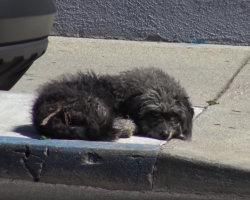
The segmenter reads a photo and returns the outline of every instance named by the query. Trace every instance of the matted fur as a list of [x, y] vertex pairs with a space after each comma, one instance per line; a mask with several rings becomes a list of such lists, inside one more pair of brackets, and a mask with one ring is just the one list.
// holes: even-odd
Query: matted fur
[[186, 140], [191, 139], [192, 131], [192, 120], [194, 113], [187, 95], [185, 91], [175, 79], [157, 68], [136, 68], [113, 76], [107, 75], [98, 76], [92, 72], [65, 76], [57, 80], [53, 80], [40, 88], [37, 98], [34, 103], [32, 111], [32, 117], [33, 123], [40, 134], [55, 138], [72, 139], [95, 140], [103, 140], [110, 141], [115, 140], [121, 137], [129, 137], [134, 134], [160, 139], [169, 140], [173, 138], [178, 138]]

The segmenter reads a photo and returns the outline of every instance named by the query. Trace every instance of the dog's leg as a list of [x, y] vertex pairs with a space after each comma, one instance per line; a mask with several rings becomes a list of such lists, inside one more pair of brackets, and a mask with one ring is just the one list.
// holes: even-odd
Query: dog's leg
[[132, 120], [128, 119], [125, 119], [118, 117], [114, 119], [113, 125], [111, 130], [110, 131], [111, 134], [115, 134], [114, 133], [117, 135], [117, 139], [120, 138], [128, 138], [132, 136], [137, 130], [137, 128], [135, 124], [134, 124]]
[[[79, 94], [72, 97], [65, 95], [63, 99], [62, 95], [57, 101], [54, 100], [56, 96], [60, 96], [60, 92], [57, 91], [51, 95], [53, 96], [41, 94], [37, 99], [33, 107], [32, 113], [33, 123], [40, 134], [48, 136], [53, 138], [64, 139], [72, 139], [95, 140], [100, 140], [109, 141], [114, 140], [120, 137], [120, 133], [116, 131], [109, 131], [112, 129], [114, 118], [114, 114], [113, 107], [109, 105], [101, 100], [90, 94]], [[54, 98], [53, 101], [50, 99]]]

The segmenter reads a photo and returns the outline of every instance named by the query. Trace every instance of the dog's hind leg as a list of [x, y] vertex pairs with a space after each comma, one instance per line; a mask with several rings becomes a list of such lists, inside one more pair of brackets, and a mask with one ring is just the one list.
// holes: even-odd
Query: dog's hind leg
[[[55, 102], [55, 94], [53, 94], [53, 99], [50, 95], [44, 94], [40, 94], [40, 95], [35, 102], [33, 107], [32, 112], [33, 123], [40, 134], [48, 136], [53, 138], [64, 139], [72, 139], [95, 140], [100, 140], [109, 141], [117, 139], [121, 136], [120, 132], [110, 131], [112, 129], [114, 118], [114, 113], [112, 105], [108, 105], [108, 104], [92, 95], [85, 93], [71, 96], [60, 96]], [[59, 94], [57, 91], [57, 96]]]

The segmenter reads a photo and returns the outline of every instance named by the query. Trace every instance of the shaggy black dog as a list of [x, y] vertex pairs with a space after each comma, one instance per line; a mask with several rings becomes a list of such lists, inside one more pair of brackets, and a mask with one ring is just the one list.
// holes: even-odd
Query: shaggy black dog
[[92, 72], [86, 74], [80, 73], [74, 76], [65, 76], [58, 80], [55, 80], [41, 87], [32, 109], [32, 117], [33, 123], [40, 134], [54, 138], [71, 139], [96, 140], [112, 141], [121, 137], [129, 137], [133, 134], [146, 136], [159, 139], [168, 140], [175, 138], [179, 138], [185, 140], [191, 139], [192, 129], [192, 120], [194, 113], [185, 90], [171, 77], [158, 68], [136, 68], [113, 76], [107, 75], [98, 76]]

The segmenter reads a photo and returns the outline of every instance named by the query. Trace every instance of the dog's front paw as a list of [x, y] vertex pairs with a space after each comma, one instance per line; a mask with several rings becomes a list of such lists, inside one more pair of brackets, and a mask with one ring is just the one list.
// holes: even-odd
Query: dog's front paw
[[132, 136], [136, 131], [136, 129], [137, 129], [135, 124], [134, 124], [132, 120], [128, 119], [119, 118], [115, 118], [114, 123], [112, 129], [118, 131], [120, 136], [118, 137], [123, 138], [128, 138]]

